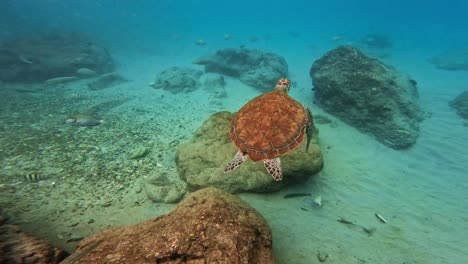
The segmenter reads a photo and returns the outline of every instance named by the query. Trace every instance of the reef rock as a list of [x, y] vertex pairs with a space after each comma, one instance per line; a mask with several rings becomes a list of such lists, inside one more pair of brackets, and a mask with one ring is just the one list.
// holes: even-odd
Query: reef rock
[[202, 71], [184, 67], [172, 67], [159, 73], [156, 78], [155, 82], [154, 82], [149, 85], [156, 89], [163, 89], [172, 93], [187, 93], [195, 90], [199, 88], [200, 84], [200, 78], [203, 73]]
[[213, 263], [261, 263], [266, 264], [275, 263], [272, 253], [272, 239], [270, 230], [264, 218], [254, 209], [237, 197], [223, 192], [214, 188], [206, 188], [190, 195], [173, 211], [169, 214], [134, 225], [115, 228], [107, 230], [84, 239], [78, 246], [77, 250], [68, 260], [79, 259], [79, 263]]
[[47, 241], [30, 236], [22, 232], [18, 226], [8, 223], [8, 218], [1, 214], [1, 208], [0, 211], [0, 263], [25, 263], [50, 264], [59, 263], [69, 255], [64, 250], [52, 246]]
[[106, 49], [96, 44], [91, 40], [84, 36], [76, 34], [47, 34], [34, 37], [25, 38], [6, 41], [0, 44], [0, 80], [10, 82], [42, 82], [54, 78], [66, 76], [75, 76], [79, 70], [85, 68], [99, 74], [107, 72], [113, 69], [114, 65], [110, 55]]
[[468, 71], [468, 49], [461, 49], [457, 50], [453, 50], [437, 56], [435, 56], [429, 59], [429, 63], [433, 64], [436, 68], [444, 70], [457, 71]]
[[374, 135], [380, 142], [394, 149], [404, 149], [415, 143], [419, 133], [419, 124], [423, 117], [423, 113], [417, 102], [418, 93], [415, 81], [400, 73], [392, 67], [384, 64], [378, 60], [368, 57], [359, 50], [350, 46], [341, 46], [329, 52], [313, 63], [310, 72], [312, 79], [317, 103], [330, 113], [360, 130]]
[[154, 202], [159, 203], [176, 203], [182, 199], [186, 192], [186, 188], [185, 183], [178, 178], [176, 174], [175, 176], [170, 178], [167, 172], [161, 172], [155, 175], [154, 175], [148, 179], [144, 186], [147, 194], [148, 198]]
[[468, 119], [468, 91], [464, 91], [459, 95], [452, 101], [448, 104], [456, 110], [458, 115], [463, 118], [466, 119]]
[[292, 182], [302, 182], [321, 170], [323, 166], [323, 161], [320, 149], [317, 143], [318, 130], [315, 130], [314, 136], [311, 141], [308, 152], [305, 149], [305, 143], [300, 146], [296, 149], [281, 156], [281, 160], [283, 172], [283, 180], [278, 182], [274, 181], [272, 177], [268, 174], [262, 162], [253, 162], [249, 159], [242, 164], [238, 169], [227, 174], [224, 173], [224, 168], [238, 150], [231, 141], [229, 135], [229, 130], [230, 124], [233, 114], [228, 112], [219, 112], [212, 115], [195, 133], [191, 141], [180, 146], [177, 152], [177, 167], [181, 179], [187, 182], [189, 190], [195, 190], [209, 186], [213, 186], [231, 193], [244, 192], [244, 191], [255, 192], [265, 192], [278, 190], [285, 185]]
[[270, 91], [275, 85], [277, 80], [281, 78], [287, 77], [288, 71], [288, 66], [286, 60], [282, 57], [276, 54], [253, 49], [249, 49], [241, 48], [237, 49], [231, 48], [220, 50], [211, 56], [204, 57], [194, 61], [194, 64], [205, 65], [205, 72], [214, 72], [226, 75], [240, 78], [242, 82], [263, 92]]

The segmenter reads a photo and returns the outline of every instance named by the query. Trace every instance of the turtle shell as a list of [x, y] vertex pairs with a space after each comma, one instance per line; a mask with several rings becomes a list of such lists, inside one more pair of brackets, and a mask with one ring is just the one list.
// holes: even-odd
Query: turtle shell
[[259, 96], [251, 100], [239, 110], [231, 121], [230, 132], [230, 137], [233, 142], [243, 153], [247, 153], [250, 159], [254, 161], [258, 161], [268, 159], [272, 159], [293, 149], [300, 145], [304, 138], [305, 129], [311, 122], [308, 117], [305, 107], [285, 93], [276, 90]]

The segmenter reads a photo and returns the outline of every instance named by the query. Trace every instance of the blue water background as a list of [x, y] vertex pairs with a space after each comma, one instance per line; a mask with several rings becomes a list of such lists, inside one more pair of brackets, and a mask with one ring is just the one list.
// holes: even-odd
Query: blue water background
[[290, 32], [298, 32], [303, 41], [320, 41], [337, 35], [348, 41], [358, 40], [368, 33], [382, 33], [394, 40], [397, 46], [404, 48], [445, 49], [462, 47], [468, 45], [468, 34], [466, 33], [468, 2], [451, 0], [447, 1], [336, 1], [193, 1], [130, 1], [108, 0], [104, 1], [22, 0], [2, 0], [4, 20], [9, 19], [8, 23], [3, 23], [0, 37], [60, 30], [86, 32], [118, 47], [141, 48], [177, 43], [174, 48], [183, 46], [183, 42], [192, 44], [195, 39], [202, 39], [211, 43], [222, 42], [222, 36], [228, 33], [233, 35], [235, 40], [247, 39], [252, 36], [263, 36], [268, 35], [273, 43], [291, 39], [283, 37]]

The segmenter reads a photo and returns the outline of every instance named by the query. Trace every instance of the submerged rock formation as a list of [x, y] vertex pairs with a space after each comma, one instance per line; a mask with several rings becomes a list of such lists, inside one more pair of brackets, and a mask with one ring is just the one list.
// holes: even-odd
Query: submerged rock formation
[[10, 82], [41, 82], [50, 79], [60, 77], [69, 77], [81, 75], [77, 73], [85, 69], [98, 73], [104, 73], [112, 70], [114, 65], [110, 55], [106, 49], [96, 44], [91, 40], [84, 36], [76, 34], [47, 34], [36, 37], [17, 39], [6, 41], [0, 44], [0, 80]]
[[76, 253], [69, 257], [67, 261], [76, 260], [83, 264], [88, 263], [206, 263], [259, 263], [266, 264], [275, 263], [272, 253], [272, 236], [266, 221], [258, 212], [236, 196], [224, 193], [216, 188], [206, 188], [190, 195], [173, 211], [169, 214], [134, 225], [114, 228], [107, 230], [84, 239], [78, 246]]
[[374, 135], [380, 142], [394, 149], [406, 148], [415, 143], [419, 133], [419, 124], [423, 117], [423, 113], [417, 102], [418, 96], [416, 82], [406, 75], [400, 73], [392, 67], [384, 64], [378, 60], [368, 57], [359, 50], [350, 46], [341, 46], [329, 52], [313, 63], [310, 72], [313, 83], [316, 102], [327, 111], [360, 130]]
[[304, 181], [321, 170], [323, 166], [323, 161], [320, 149], [317, 143], [318, 129], [311, 141], [308, 152], [306, 152], [305, 146], [305, 142], [296, 149], [281, 156], [281, 163], [283, 171], [283, 180], [279, 182], [274, 181], [272, 177], [268, 174], [262, 162], [252, 162], [249, 158], [242, 166], [228, 174], [224, 174], [224, 168], [238, 150], [231, 141], [229, 135], [229, 127], [233, 114], [229, 112], [219, 112], [212, 115], [195, 133], [191, 141], [180, 146], [177, 152], [177, 166], [180, 177], [187, 182], [189, 190], [195, 190], [209, 186], [213, 186], [231, 193], [248, 191], [253, 192], [265, 192], [278, 190], [285, 185], [292, 182], [300, 182]]
[[38, 263], [49, 264], [60, 263], [68, 255], [64, 250], [52, 246], [47, 241], [30, 236], [21, 231], [21, 229], [16, 225], [10, 224], [7, 217], [3, 215], [0, 208], [0, 263]]
[[459, 116], [465, 119], [468, 119], [468, 91], [465, 91], [460, 94], [453, 100], [449, 103], [450, 106], [454, 108]]
[[452, 50], [431, 58], [427, 61], [432, 64], [438, 69], [454, 71], [468, 71], [468, 49], [460, 49], [458, 50]]
[[274, 53], [261, 51], [256, 49], [251, 49], [241, 48], [237, 49], [233, 48], [227, 48], [216, 52], [215, 54], [210, 56], [201, 58], [193, 62], [194, 64], [203, 65], [205, 66], [205, 71], [219, 73], [230, 76], [237, 77], [244, 83], [257, 89], [263, 92], [270, 91], [275, 85], [278, 79], [287, 77], [288, 71], [288, 66], [286, 60], [282, 57]]
[[162, 89], [170, 92], [175, 94], [178, 93], [187, 93], [195, 90], [199, 88], [200, 84], [200, 78], [203, 73], [202, 71], [184, 67], [171, 67], [171, 68], [164, 70], [157, 75], [156, 80], [149, 85], [156, 89]]

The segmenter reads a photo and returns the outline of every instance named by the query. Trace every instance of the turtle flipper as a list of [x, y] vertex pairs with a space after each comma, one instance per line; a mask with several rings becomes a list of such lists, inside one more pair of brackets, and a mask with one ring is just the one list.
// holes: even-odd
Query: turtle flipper
[[234, 170], [238, 167], [247, 159], [248, 156], [245, 152], [245, 154], [240, 151], [238, 151], [234, 157], [224, 169], [224, 173], [227, 173]]
[[309, 108], [307, 107], [305, 107], [305, 109], [307, 113], [309, 121], [309, 122], [306, 127], [306, 152], [307, 152], [310, 145], [310, 142], [312, 138], [314, 130], [313, 117], [311, 112]]
[[277, 157], [273, 159], [268, 159], [264, 160], [264, 163], [265, 167], [270, 175], [273, 177], [275, 181], [279, 181], [282, 180], [282, 175], [281, 162], [279, 157]]

